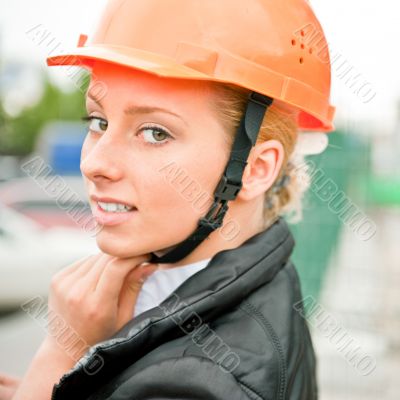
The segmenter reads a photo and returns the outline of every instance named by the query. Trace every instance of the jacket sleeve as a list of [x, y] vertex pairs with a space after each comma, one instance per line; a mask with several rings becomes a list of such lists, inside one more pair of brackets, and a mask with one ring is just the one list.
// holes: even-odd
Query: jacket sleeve
[[262, 398], [253, 393], [250, 389], [239, 383], [229, 371], [224, 370], [219, 366], [207, 358], [195, 357], [174, 358], [165, 360], [156, 365], [149, 366], [130, 377], [122, 383], [117, 384], [115, 391], [106, 400], [160, 400], [164, 399], [205, 400], [247, 400], [251, 399], [258, 400]]

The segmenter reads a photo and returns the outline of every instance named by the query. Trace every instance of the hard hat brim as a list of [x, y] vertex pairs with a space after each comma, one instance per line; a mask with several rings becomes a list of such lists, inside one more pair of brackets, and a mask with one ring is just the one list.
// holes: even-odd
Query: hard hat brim
[[47, 66], [63, 66], [71, 65], [79, 67], [79, 66], [90, 69], [94, 61], [104, 61], [126, 66], [149, 72], [161, 77], [196, 79], [210, 80], [209, 76], [193, 69], [176, 63], [176, 61], [156, 54], [137, 49], [132, 49], [116, 46], [94, 46], [77, 47], [73, 52], [61, 55], [51, 56], [47, 58]]

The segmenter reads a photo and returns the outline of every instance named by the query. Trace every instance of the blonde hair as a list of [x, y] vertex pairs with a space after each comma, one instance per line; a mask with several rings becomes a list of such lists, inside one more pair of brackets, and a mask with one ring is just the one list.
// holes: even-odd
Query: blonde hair
[[[304, 164], [304, 156], [294, 152], [298, 136], [297, 123], [298, 111], [275, 100], [267, 111], [261, 126], [257, 142], [258, 143], [274, 139], [280, 141], [284, 149], [284, 158], [281, 169], [274, 183], [264, 194], [264, 210], [263, 215], [264, 229], [271, 225], [279, 216], [285, 215], [291, 223], [298, 223], [302, 218], [302, 199], [310, 184], [310, 178], [305, 169], [300, 167]], [[233, 139], [245, 110], [250, 91], [233, 85], [222, 83], [213, 84], [216, 91], [216, 111], [223, 125], [228, 133], [227, 150], [229, 152], [233, 143]]]

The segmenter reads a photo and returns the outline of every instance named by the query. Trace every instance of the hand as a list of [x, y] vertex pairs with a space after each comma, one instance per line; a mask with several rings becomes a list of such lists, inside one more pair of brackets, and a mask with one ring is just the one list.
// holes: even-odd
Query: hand
[[[66, 338], [71, 337], [77, 339], [80, 344], [86, 344], [75, 357], [79, 359], [87, 350], [88, 346], [91, 346], [110, 337], [132, 319], [137, 297], [145, 279], [157, 269], [159, 265], [147, 263], [151, 255], [120, 259], [103, 253], [100, 253], [80, 260], [59, 272], [53, 276], [48, 301], [48, 334], [46, 340], [59, 344], [66, 343]], [[74, 340], [70, 338], [69, 343]]]
[[19, 378], [4, 374], [0, 373], [0, 400], [11, 400], [18, 387], [20, 383], [20, 379]]

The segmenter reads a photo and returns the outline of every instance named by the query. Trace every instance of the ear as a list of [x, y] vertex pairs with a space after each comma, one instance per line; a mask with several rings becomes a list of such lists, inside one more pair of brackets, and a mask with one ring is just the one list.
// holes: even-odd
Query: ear
[[282, 143], [276, 140], [269, 140], [255, 145], [251, 151], [248, 159], [248, 163], [245, 168], [242, 181], [243, 185], [241, 190], [238, 195], [242, 200], [250, 200], [267, 191], [272, 186], [278, 175], [282, 166], [284, 158], [284, 149]]

